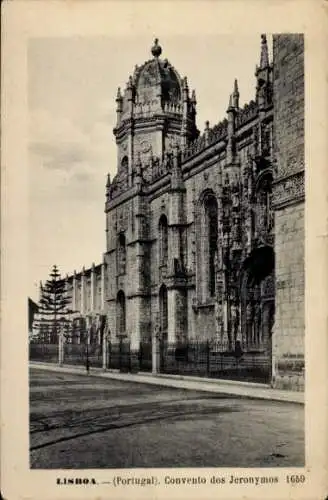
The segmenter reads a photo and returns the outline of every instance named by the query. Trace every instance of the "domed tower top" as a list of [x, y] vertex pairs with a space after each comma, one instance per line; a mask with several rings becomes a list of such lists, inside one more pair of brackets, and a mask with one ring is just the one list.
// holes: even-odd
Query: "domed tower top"
[[[160, 158], [171, 148], [171, 142], [178, 138], [181, 145], [187, 144], [199, 135], [195, 122], [196, 110], [196, 101], [194, 95], [189, 96], [189, 89], [186, 78], [181, 78], [178, 72], [166, 58], [161, 58], [162, 49], [156, 37], [150, 49], [152, 57], [140, 66], [136, 65], [132, 76], [129, 77], [124, 92], [118, 92], [116, 99], [117, 122], [114, 132], [117, 144], [122, 145], [127, 135], [134, 129], [133, 151], [141, 151], [144, 155], [151, 154]], [[160, 137], [156, 139], [162, 129]], [[136, 146], [139, 141], [140, 147]], [[130, 155], [132, 160], [132, 151]]]
[[133, 78], [135, 86], [135, 99], [136, 103], [150, 105], [158, 110], [160, 108], [164, 109], [165, 105], [170, 103], [174, 106], [177, 113], [182, 113], [182, 80], [175, 68], [171, 65], [167, 59], [161, 59], [162, 49], [156, 37], [151, 50], [153, 58], [147, 61], [140, 67], [136, 67]]
[[133, 114], [134, 118], [162, 114], [168, 112], [182, 116], [184, 109], [184, 102], [188, 102], [187, 108], [188, 115], [195, 111], [196, 104], [189, 98], [189, 92], [185, 89], [184, 80], [166, 58], [161, 59], [162, 48], [159, 44], [158, 38], [155, 39], [151, 49], [152, 58], [144, 63], [140, 66], [136, 65], [134, 71], [133, 76], [129, 77], [124, 92], [119, 94], [116, 100], [117, 102], [118, 124], [125, 119], [129, 119]]

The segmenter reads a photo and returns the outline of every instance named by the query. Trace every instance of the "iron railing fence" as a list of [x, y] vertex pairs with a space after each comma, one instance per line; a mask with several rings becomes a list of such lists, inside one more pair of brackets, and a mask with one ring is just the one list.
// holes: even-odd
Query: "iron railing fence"
[[122, 340], [118, 343], [108, 342], [107, 347], [107, 356], [106, 369], [114, 369], [119, 370], [123, 372], [127, 372], [131, 371], [131, 349], [130, 342], [126, 340]]
[[68, 343], [64, 343], [63, 350], [63, 360], [64, 364], [79, 365], [93, 367], [97, 367], [101, 368], [103, 363], [102, 346], [95, 344], [86, 344]]
[[227, 345], [213, 341], [192, 341], [176, 343], [169, 343], [161, 340], [159, 351], [161, 373], [188, 375], [225, 379], [254, 381], [264, 383], [269, 383], [270, 375], [270, 357], [268, 353], [263, 350], [244, 351], [242, 345], [236, 345], [233, 350]]
[[[253, 348], [244, 351], [243, 344], [236, 344], [232, 350], [228, 342], [224, 343], [215, 340], [203, 341], [190, 341], [171, 343], [161, 340], [157, 346], [157, 371], [164, 374], [176, 374], [225, 379], [255, 381], [269, 384], [271, 373], [271, 356], [269, 352], [263, 349]], [[105, 360], [102, 346], [94, 344], [63, 343], [63, 363], [67, 364], [101, 368], [105, 364], [106, 368], [125, 372], [152, 371], [152, 342], [140, 342], [138, 349], [132, 349], [129, 339], [122, 339], [118, 342], [108, 342], [106, 348], [106, 355]], [[58, 363], [59, 359], [59, 353], [58, 344], [40, 344], [30, 343], [30, 360]]]
[[150, 342], [141, 342], [140, 344], [138, 356], [139, 367], [140, 371], [152, 371], [152, 343]]
[[33, 342], [29, 344], [29, 359], [32, 361], [45, 362], [54, 363], [58, 363], [58, 344], [40, 343], [35, 343]]
[[151, 371], [152, 369], [152, 346], [151, 342], [140, 342], [138, 349], [132, 349], [129, 340], [124, 340], [117, 343], [108, 342], [107, 347], [107, 356], [106, 369], [115, 369], [124, 372]]

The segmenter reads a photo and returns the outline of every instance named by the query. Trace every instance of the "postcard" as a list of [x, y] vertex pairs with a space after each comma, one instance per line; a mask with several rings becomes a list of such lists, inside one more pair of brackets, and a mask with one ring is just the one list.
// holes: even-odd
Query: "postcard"
[[317, 500], [327, 498], [327, 178], [327, 6], [322, 2], [92, 1], [6, 2], [2, 4], [2, 313], [1, 360], [2, 402], [2, 486], [4, 499], [172, 499], [257, 498]]

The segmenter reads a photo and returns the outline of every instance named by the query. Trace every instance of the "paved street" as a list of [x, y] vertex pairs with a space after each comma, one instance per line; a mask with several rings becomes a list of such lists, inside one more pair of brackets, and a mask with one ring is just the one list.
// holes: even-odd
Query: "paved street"
[[232, 396], [118, 381], [80, 375], [51, 372], [38, 369], [30, 369], [30, 455], [32, 468], [113, 468], [136, 467], [245, 467], [304, 466], [304, 406], [295, 404], [238, 398]]

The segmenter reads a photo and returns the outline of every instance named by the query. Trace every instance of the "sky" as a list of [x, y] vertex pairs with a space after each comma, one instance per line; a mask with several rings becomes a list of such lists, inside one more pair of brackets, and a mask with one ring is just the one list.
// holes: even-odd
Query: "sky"
[[[153, 43], [149, 36], [127, 37], [77, 37], [40, 38], [30, 39], [28, 47], [28, 95], [29, 147], [28, 164], [29, 186], [29, 295], [37, 300], [39, 280], [46, 280], [52, 267], [55, 263], [63, 275], [101, 262], [105, 246], [105, 216], [104, 212], [106, 176], [109, 172], [112, 178], [116, 171], [116, 147], [113, 134], [116, 119], [115, 100], [118, 86], [124, 87], [136, 64], [140, 65], [151, 57], [150, 49]], [[162, 57], [168, 59], [182, 77], [187, 75], [190, 89], [196, 89], [197, 105], [197, 125], [202, 132], [207, 119], [212, 126], [225, 117], [234, 79], [238, 78], [241, 106], [255, 96], [255, 66], [260, 62], [260, 34], [243, 36], [211, 35], [202, 37], [176, 36], [161, 38], [159, 33], [155, 33], [163, 50]]]

